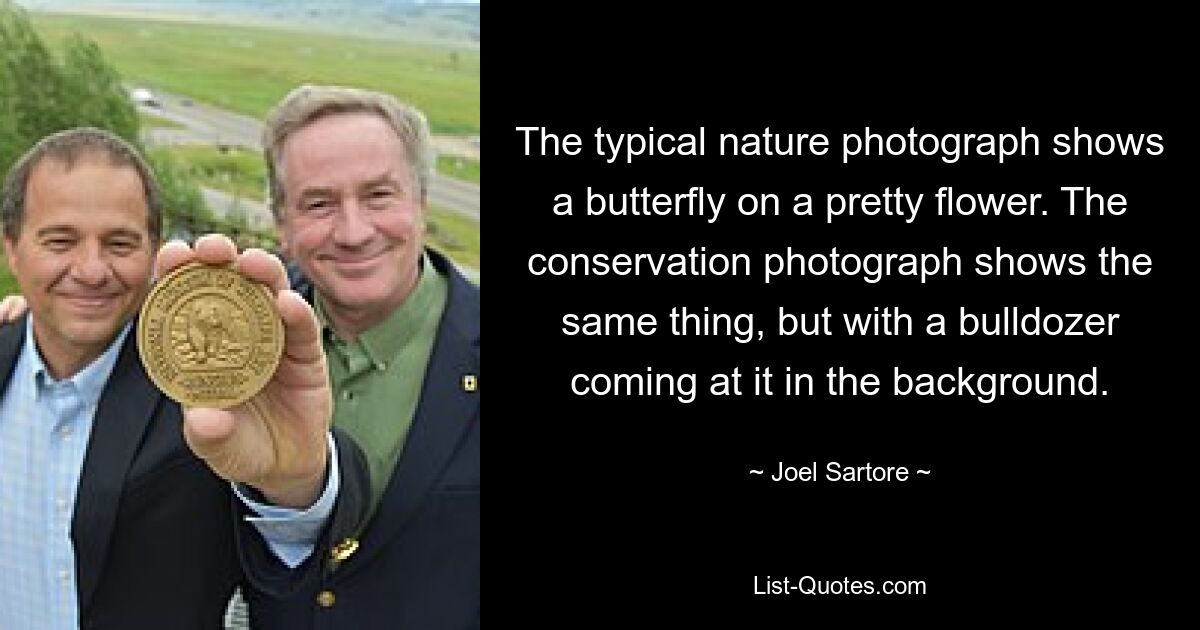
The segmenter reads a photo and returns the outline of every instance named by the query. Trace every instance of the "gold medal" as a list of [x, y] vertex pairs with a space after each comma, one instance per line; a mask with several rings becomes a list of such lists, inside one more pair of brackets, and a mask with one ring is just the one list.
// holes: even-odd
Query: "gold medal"
[[186, 406], [227, 408], [241, 404], [259, 392], [272, 377], [281, 358], [283, 346], [283, 326], [274, 305], [274, 298], [266, 287], [249, 281], [231, 268], [193, 263], [177, 269], [155, 284], [141, 309], [137, 331], [140, 356], [149, 377], [167, 395]]

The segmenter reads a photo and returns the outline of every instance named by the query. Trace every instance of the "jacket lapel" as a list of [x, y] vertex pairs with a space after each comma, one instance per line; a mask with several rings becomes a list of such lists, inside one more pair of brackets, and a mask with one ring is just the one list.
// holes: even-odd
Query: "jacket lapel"
[[81, 614], [86, 613], [103, 568], [117, 515], [118, 507], [127, 473], [162, 395], [147, 378], [139, 359], [136, 346], [136, 329], [127, 336], [111, 375], [99, 399], [79, 484], [72, 524], [72, 539], [76, 557], [77, 581]]
[[17, 321], [0, 328], [0, 375], [3, 379], [3, 385], [0, 389], [0, 393], [5, 392], [18, 359], [24, 342], [28, 316], [24, 315]]
[[474, 291], [446, 260], [431, 252], [435, 265], [449, 277], [451, 283], [447, 306], [435, 340], [418, 407], [402, 454], [373, 520], [365, 530], [361, 561], [345, 566], [346, 575], [367, 564], [367, 560], [382, 549], [387, 541], [398, 533], [418, 509], [453, 455], [470, 426], [479, 420], [479, 393], [464, 391], [463, 382], [464, 375], [479, 375], [479, 314], [476, 301], [469, 299], [468, 292]]

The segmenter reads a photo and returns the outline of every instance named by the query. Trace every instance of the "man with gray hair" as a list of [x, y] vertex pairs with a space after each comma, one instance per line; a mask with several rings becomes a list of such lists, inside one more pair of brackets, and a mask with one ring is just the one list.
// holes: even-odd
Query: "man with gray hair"
[[259, 547], [247, 549], [249, 573], [263, 592], [292, 596], [279, 600], [252, 594], [250, 607], [253, 621], [289, 627], [388, 628], [419, 630], [478, 628], [480, 581], [479, 293], [445, 257], [424, 246], [427, 194], [433, 166], [428, 127], [423, 114], [385, 94], [342, 87], [302, 86], [288, 94], [268, 117], [264, 139], [272, 209], [279, 228], [283, 252], [299, 269], [294, 286], [310, 299], [319, 317], [335, 398], [334, 424], [354, 438], [371, 482], [367, 517], [356, 523], [334, 522], [328, 548], [309, 559], [301, 580]]
[[[259, 250], [238, 254], [225, 236], [202, 237], [194, 250], [178, 242], [159, 251], [162, 205], [153, 177], [135, 149], [109, 132], [83, 127], [45, 137], [19, 160], [7, 177], [0, 206], [6, 259], [29, 305], [29, 314], [0, 330], [0, 628], [217, 628], [241, 572], [235, 548], [261, 543], [281, 565], [296, 566], [312, 553], [338, 493], [337, 455], [330, 447], [331, 392], [314, 311], [288, 287], [285, 271], [279, 260]], [[252, 400], [230, 409], [182, 408], [152, 385], [139, 359], [133, 321], [146, 298], [155, 266], [160, 273], [193, 259], [206, 264], [235, 264], [241, 275], [268, 288], [284, 328], [283, 357], [271, 380]], [[246, 483], [236, 510], [252, 509], [259, 514], [248, 523], [237, 518], [229, 481]]]

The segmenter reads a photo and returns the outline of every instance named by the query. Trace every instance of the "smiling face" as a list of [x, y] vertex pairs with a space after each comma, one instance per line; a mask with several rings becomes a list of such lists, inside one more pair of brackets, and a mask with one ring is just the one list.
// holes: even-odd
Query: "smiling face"
[[48, 157], [33, 167], [27, 184], [23, 219], [17, 235], [5, 234], [5, 256], [29, 305], [35, 339], [46, 364], [56, 378], [69, 377], [101, 354], [128, 320], [136, 314], [148, 292], [155, 244], [148, 227], [148, 210], [141, 179], [134, 167], [114, 166], [102, 155], [85, 155], [68, 168], [64, 162]]
[[424, 202], [401, 140], [384, 119], [374, 114], [357, 112], [326, 115], [297, 130], [288, 137], [280, 155], [280, 178], [283, 190], [281, 233], [284, 249], [314, 283], [323, 304], [339, 333], [350, 338], [386, 319], [410, 295], [417, 281], [424, 237]]

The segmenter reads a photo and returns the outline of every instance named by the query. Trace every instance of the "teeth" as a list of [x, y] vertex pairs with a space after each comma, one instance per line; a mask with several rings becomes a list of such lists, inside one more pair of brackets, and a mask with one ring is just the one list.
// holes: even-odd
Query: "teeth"
[[107, 297], [82, 297], [78, 298], [74, 298], [73, 301], [79, 304], [87, 306], [103, 306], [111, 299]]

